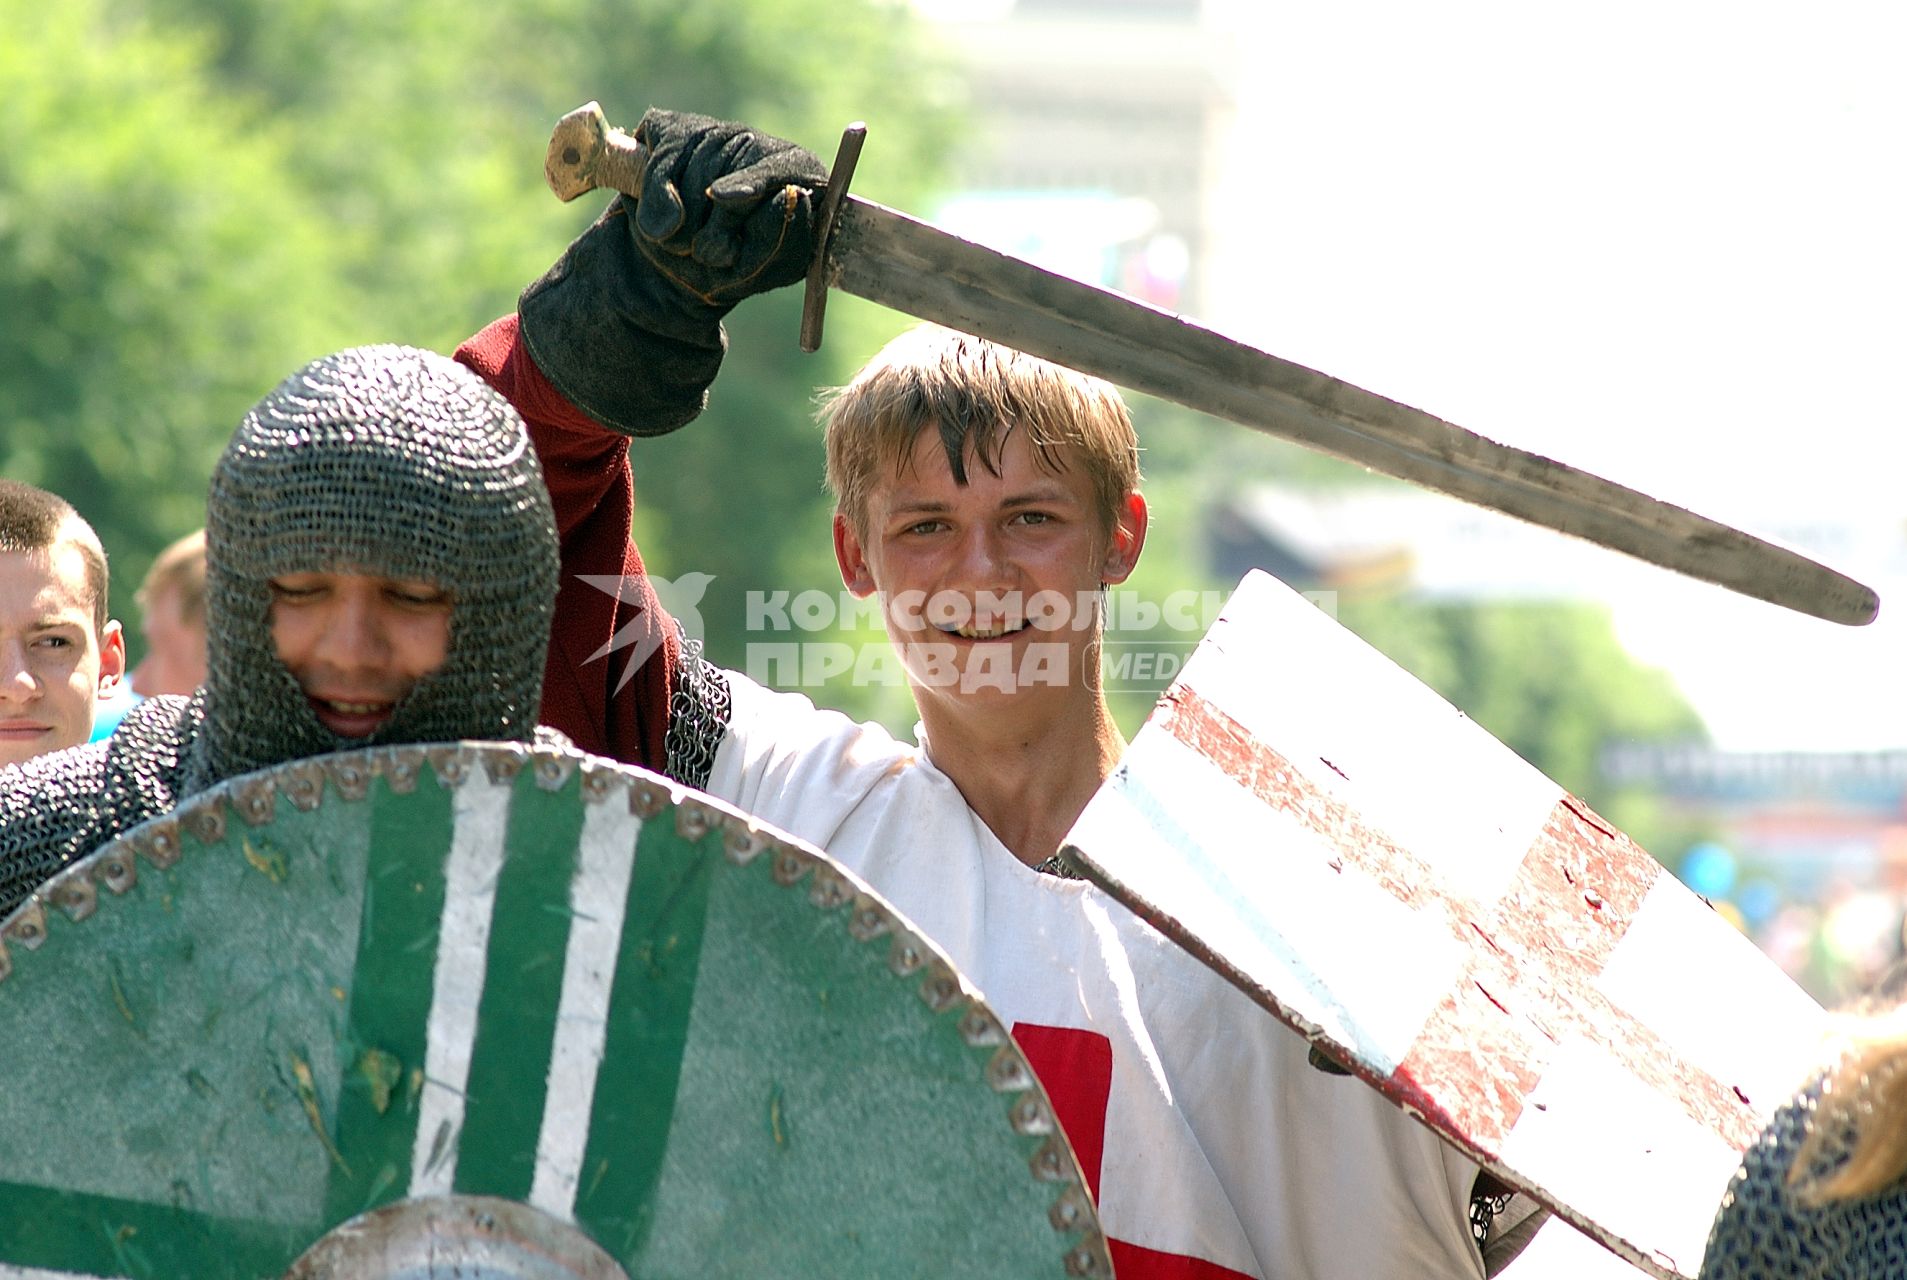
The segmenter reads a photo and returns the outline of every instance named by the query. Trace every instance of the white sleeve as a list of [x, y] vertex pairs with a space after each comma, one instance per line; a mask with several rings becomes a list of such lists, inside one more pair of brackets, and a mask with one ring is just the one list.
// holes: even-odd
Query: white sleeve
[[729, 728], [718, 749], [707, 787], [709, 793], [797, 837], [827, 850], [844, 822], [886, 778], [913, 765], [919, 750], [894, 738], [878, 725], [858, 723], [838, 712], [819, 708], [803, 694], [772, 691], [739, 673], [728, 672], [732, 703]]

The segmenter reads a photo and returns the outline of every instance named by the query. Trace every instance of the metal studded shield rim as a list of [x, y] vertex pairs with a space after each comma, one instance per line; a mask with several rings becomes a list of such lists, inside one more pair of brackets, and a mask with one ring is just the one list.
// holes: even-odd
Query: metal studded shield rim
[[[7, 980], [19, 962], [12, 949], [42, 950], [52, 933], [78, 927], [111, 905], [136, 883], [140, 861], [160, 872], [226, 838], [229, 812], [252, 828], [272, 819], [281, 792], [295, 808], [309, 812], [328, 802], [363, 803], [379, 778], [396, 794], [410, 793], [426, 767], [445, 788], [455, 789], [476, 775], [507, 782], [528, 768], [538, 788], [555, 791], [581, 772], [580, 795], [586, 805], [621, 804], [646, 822], [670, 812], [679, 835], [695, 841], [713, 834], [721, 841], [722, 863], [744, 873], [767, 875], [799, 901], [831, 918], [858, 944], [884, 947], [881, 967], [910, 986], [935, 1017], [954, 1016], [964, 1043], [976, 1053], [976, 1070], [993, 1091], [1011, 1098], [999, 1117], [1004, 1131], [1045, 1138], [1026, 1165], [1030, 1179], [1057, 1190], [1047, 1215], [1054, 1232], [1069, 1237], [1059, 1258], [1068, 1276], [1111, 1276], [1111, 1262], [1075, 1157], [1055, 1124], [1050, 1100], [1002, 1022], [938, 947], [918, 933], [864, 882], [817, 849], [774, 831], [734, 807], [640, 769], [568, 751], [514, 744], [463, 744], [368, 748], [235, 778], [189, 800], [170, 814], [138, 826], [60, 872], [0, 924], [0, 982]], [[67, 923], [50, 931], [49, 906]]]
[[[887, 968], [896, 978], [913, 983], [917, 994], [934, 1014], [956, 1016], [963, 1041], [976, 1050], [992, 1049], [982, 1069], [990, 1088], [1013, 1099], [1002, 1115], [1004, 1126], [1018, 1135], [1045, 1137], [1026, 1165], [1031, 1180], [1058, 1189], [1047, 1216], [1057, 1235], [1085, 1233], [1066, 1247], [1060, 1259], [1067, 1276], [1109, 1277], [1113, 1270], [1103, 1233], [1098, 1229], [1077, 1160], [1054, 1120], [1052, 1106], [1029, 1063], [979, 992], [962, 978], [948, 957], [911, 927], [867, 884], [821, 851], [766, 827], [757, 820], [720, 800], [661, 782], [643, 771], [616, 765], [627, 778], [629, 810], [648, 819], [673, 806], [677, 833], [694, 840], [719, 832], [728, 861], [740, 868], [765, 866], [773, 881], [837, 922], [860, 944], [888, 939]], [[602, 803], [614, 800], [613, 786], [584, 786], [585, 802]]]

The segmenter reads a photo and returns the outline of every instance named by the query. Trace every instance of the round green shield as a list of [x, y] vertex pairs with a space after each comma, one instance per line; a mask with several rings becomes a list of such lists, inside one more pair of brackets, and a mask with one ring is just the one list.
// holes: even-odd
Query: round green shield
[[1108, 1275], [1111, 1266], [1076, 1163], [1024, 1058], [971, 986], [876, 895], [829, 860], [718, 803], [641, 771], [570, 753], [472, 744], [350, 752], [237, 779], [106, 846], [50, 883], [0, 929], [0, 1277], [62, 1275], [209, 1280], [336, 1276], [570, 1277]]

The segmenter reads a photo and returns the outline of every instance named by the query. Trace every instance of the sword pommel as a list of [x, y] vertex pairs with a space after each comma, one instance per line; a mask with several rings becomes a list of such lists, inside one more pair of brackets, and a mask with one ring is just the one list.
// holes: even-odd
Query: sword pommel
[[598, 187], [612, 188], [636, 198], [648, 155], [639, 142], [627, 132], [610, 126], [598, 102], [592, 101], [562, 116], [552, 133], [545, 165], [546, 181], [556, 195], [566, 203]]

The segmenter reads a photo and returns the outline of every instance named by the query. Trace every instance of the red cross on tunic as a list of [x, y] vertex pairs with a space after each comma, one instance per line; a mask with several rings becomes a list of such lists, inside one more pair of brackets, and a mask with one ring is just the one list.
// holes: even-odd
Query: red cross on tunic
[[[1022, 1023], [1013, 1027], [1013, 1036], [1045, 1088], [1060, 1123], [1071, 1142], [1095, 1202], [1098, 1198], [1113, 1061], [1110, 1041], [1098, 1032]], [[1245, 1274], [1202, 1259], [1150, 1249], [1109, 1236], [1106, 1243], [1119, 1280], [1250, 1280]]]

